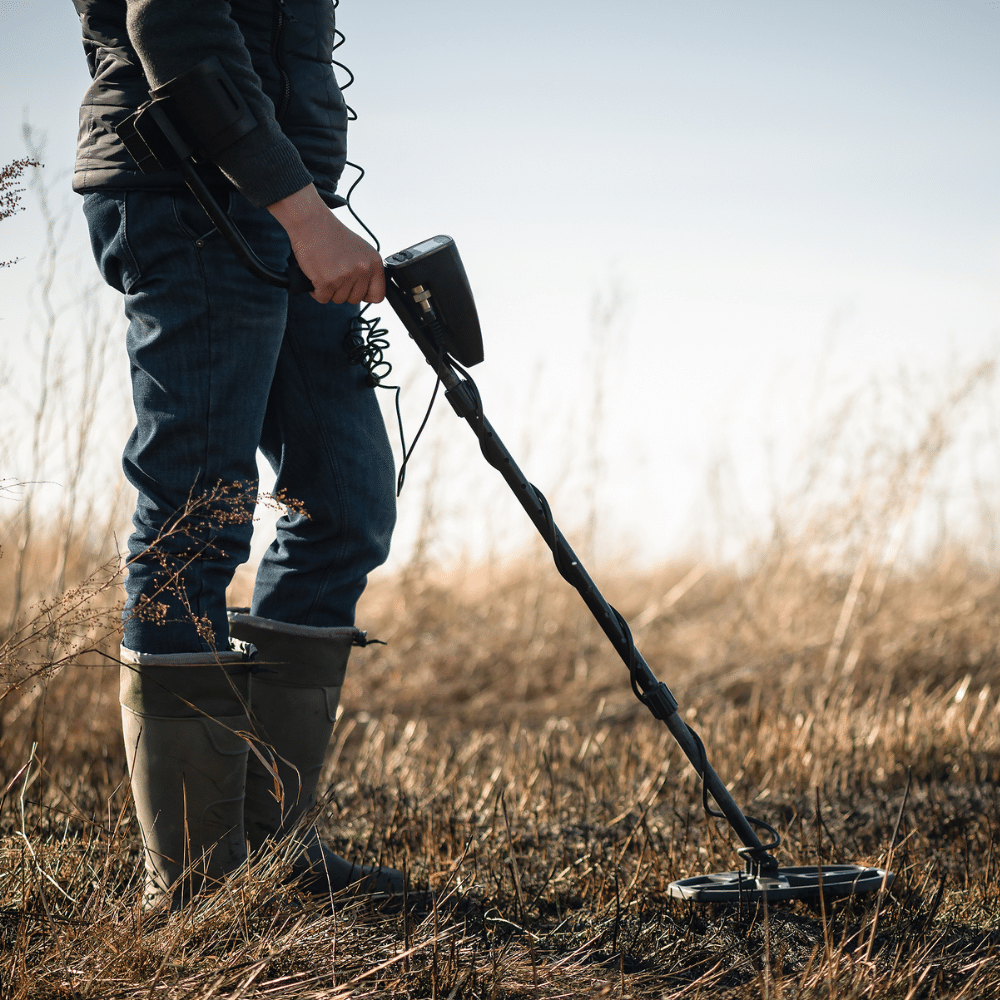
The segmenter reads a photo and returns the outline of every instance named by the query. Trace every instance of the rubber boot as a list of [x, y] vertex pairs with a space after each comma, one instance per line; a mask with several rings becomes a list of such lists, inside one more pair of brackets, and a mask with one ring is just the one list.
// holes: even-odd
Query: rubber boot
[[242, 734], [251, 729], [246, 710], [250, 694], [250, 672], [243, 653], [152, 655], [121, 648], [120, 697], [124, 740], [134, 802], [144, 844], [146, 879], [142, 905], [147, 912], [167, 906], [175, 910], [201, 892], [217, 886], [247, 859], [243, 820], [244, 787], [249, 744]]
[[293, 875], [304, 888], [321, 896], [351, 888], [358, 893], [403, 897], [403, 874], [393, 868], [354, 865], [323, 845], [313, 828], [303, 828], [300, 821], [317, 804], [316, 792], [332, 732], [351, 646], [363, 642], [364, 633], [352, 627], [327, 628], [295, 625], [231, 611], [229, 617], [231, 638], [252, 644], [257, 650], [251, 706], [256, 735], [262, 740], [265, 758], [270, 753], [277, 776], [254, 754], [248, 759], [245, 805], [245, 829], [251, 848], [255, 851], [271, 840], [290, 834], [298, 853], [293, 863]]

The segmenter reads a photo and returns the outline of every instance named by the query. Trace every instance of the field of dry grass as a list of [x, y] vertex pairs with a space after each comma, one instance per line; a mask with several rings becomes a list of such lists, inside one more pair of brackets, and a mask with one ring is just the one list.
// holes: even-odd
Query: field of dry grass
[[[845, 404], [803, 450], [797, 493], [735, 567], [718, 558], [593, 573], [630, 625], [648, 663], [673, 691], [738, 803], [780, 830], [782, 865], [852, 862], [891, 867], [897, 877], [888, 892], [825, 906], [707, 907], [672, 900], [666, 888], [673, 879], [739, 867], [731, 836], [703, 813], [698, 779], [666, 731], [632, 696], [625, 671], [573, 592], [537, 550], [508, 563], [435, 566], [426, 535], [410, 565], [375, 580], [364, 597], [358, 623], [384, 643], [355, 652], [314, 822], [339, 853], [404, 868], [420, 898], [401, 913], [377, 913], [359, 901], [307, 899], [283, 881], [289, 862], [276, 850], [211, 897], [161, 922], [145, 922], [137, 905], [142, 866], [119, 726], [117, 652], [120, 579], [112, 529], [122, 521], [118, 498], [84, 489], [115, 478], [99, 466], [105, 362], [114, 338], [99, 314], [83, 329], [84, 377], [75, 380], [49, 290], [59, 254], [58, 225], [41, 198], [51, 243], [42, 322], [30, 347], [40, 364], [23, 428], [0, 443], [3, 468], [26, 468], [19, 485], [1, 475], [0, 570], [0, 1000], [406, 997], [457, 1000], [543, 997], [1000, 998], [1000, 670], [995, 499], [983, 503], [984, 546], [947, 535], [909, 555], [900, 547], [961, 422], [957, 411], [990, 384], [991, 366], [973, 368], [933, 400], [922, 386], [887, 400], [884, 425]], [[53, 514], [40, 488], [55, 465], [67, 475], [64, 499]]]
[[958, 551], [889, 577], [818, 571], [776, 543], [745, 573], [686, 563], [606, 579], [606, 594], [632, 624], [645, 659], [671, 687], [738, 803], [780, 828], [782, 864], [851, 861], [891, 866], [898, 876], [889, 893], [818, 909], [796, 904], [759, 909], [694, 906], [666, 896], [671, 879], [739, 866], [730, 837], [702, 813], [698, 780], [664, 728], [633, 699], [624, 670], [578, 600], [540, 554], [512, 564], [407, 573], [375, 581], [364, 600], [363, 624], [386, 644], [357, 651], [345, 691], [316, 825], [340, 852], [405, 868], [414, 888], [432, 888], [434, 903], [406, 914], [380, 915], [355, 902], [318, 903], [279, 888], [282, 858], [268, 857], [211, 900], [154, 927], [143, 926], [136, 903], [140, 872], [139, 837], [130, 807], [118, 721], [113, 589], [77, 590], [75, 613], [72, 593], [35, 618], [38, 635], [8, 637], [6, 663], [64, 665], [9, 690], [3, 702], [0, 869], [0, 998], [137, 997], [663, 997], [999, 997], [1000, 735], [999, 594], [995, 579]]

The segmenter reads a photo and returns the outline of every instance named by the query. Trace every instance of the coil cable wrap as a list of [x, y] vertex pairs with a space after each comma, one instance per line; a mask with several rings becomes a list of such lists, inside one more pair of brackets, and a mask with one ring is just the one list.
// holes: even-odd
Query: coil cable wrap
[[[397, 497], [401, 491], [407, 465], [416, 443], [425, 427], [437, 396], [438, 387], [436, 383], [425, 415], [411, 445], [407, 447], [401, 411], [401, 386], [386, 384], [394, 368], [385, 355], [391, 345], [387, 328], [381, 325], [382, 316], [367, 315], [372, 303], [366, 303], [359, 310], [343, 340], [342, 347], [350, 363], [364, 368], [366, 372], [365, 382], [369, 387], [385, 389], [394, 392], [394, 407], [403, 458], [397, 482]], [[358, 214], [352, 203], [353, 193], [366, 174], [359, 164], [346, 160], [345, 165], [358, 172], [344, 197], [347, 208], [353, 218], [371, 239], [377, 252], [381, 253], [381, 241]], [[339, 87], [342, 94], [355, 82], [355, 75], [347, 65], [335, 58], [330, 62], [348, 76]], [[346, 40], [345, 34], [336, 27], [332, 52], [336, 52]], [[354, 108], [345, 101], [348, 122], [358, 121], [358, 115]], [[339, 7], [340, 0], [333, 0], [334, 10]]]

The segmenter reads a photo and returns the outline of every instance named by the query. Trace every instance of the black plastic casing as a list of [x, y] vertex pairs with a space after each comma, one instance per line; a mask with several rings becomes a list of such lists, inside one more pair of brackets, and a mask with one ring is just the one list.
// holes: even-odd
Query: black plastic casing
[[473, 294], [456, 244], [450, 236], [438, 235], [390, 256], [384, 260], [387, 278], [393, 281], [404, 293], [408, 316], [401, 317], [409, 329], [412, 322], [422, 326], [421, 307], [413, 301], [412, 290], [419, 286], [430, 293], [429, 303], [440, 324], [444, 337], [444, 346], [448, 353], [463, 366], [470, 367], [484, 361], [482, 334]]

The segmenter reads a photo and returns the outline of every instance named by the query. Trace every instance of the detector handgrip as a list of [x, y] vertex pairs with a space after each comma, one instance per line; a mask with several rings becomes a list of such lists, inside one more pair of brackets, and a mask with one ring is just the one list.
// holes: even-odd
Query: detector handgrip
[[315, 288], [311, 281], [300, 268], [294, 255], [294, 253], [290, 253], [287, 263], [287, 268], [284, 276], [287, 281], [287, 288], [290, 295], [295, 295], [310, 292]]

